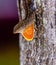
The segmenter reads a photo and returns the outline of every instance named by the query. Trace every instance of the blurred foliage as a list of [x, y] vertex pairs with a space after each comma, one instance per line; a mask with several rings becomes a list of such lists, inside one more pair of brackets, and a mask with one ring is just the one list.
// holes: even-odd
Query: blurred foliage
[[9, 45], [9, 49], [7, 46], [5, 51], [5, 47], [0, 53], [0, 65], [20, 65], [19, 55], [19, 51], [17, 47], [16, 46], [14, 47], [10, 46]]

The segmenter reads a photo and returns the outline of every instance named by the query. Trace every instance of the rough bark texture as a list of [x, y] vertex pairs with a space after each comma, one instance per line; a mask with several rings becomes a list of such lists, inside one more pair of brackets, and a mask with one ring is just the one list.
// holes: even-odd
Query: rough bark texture
[[[55, 6], [56, 0], [42, 0], [42, 1], [43, 11], [44, 9], [42, 16], [41, 14], [40, 15], [38, 11], [37, 21], [37, 25], [35, 22], [35, 35], [33, 40], [29, 42], [24, 39], [20, 33], [19, 39], [20, 38], [19, 42], [20, 46], [20, 61], [21, 65], [56, 65], [56, 23], [55, 16], [56, 18], [55, 13], [56, 15], [55, 10]], [[41, 18], [42, 17], [42, 20], [40, 20]], [[38, 19], [39, 17], [39, 21]]]

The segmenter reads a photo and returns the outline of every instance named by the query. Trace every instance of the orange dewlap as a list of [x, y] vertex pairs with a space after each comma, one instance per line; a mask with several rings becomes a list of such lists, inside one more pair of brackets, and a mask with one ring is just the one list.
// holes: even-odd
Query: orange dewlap
[[24, 29], [22, 36], [23, 34], [23, 36], [27, 41], [31, 41], [33, 39], [34, 35], [34, 23], [32, 23], [32, 24], [25, 28], [25, 31]]

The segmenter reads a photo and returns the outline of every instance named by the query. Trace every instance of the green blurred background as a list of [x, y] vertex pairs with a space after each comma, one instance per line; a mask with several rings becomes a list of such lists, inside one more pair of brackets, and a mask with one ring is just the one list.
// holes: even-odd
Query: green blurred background
[[18, 38], [18, 34], [14, 35], [13, 33], [13, 29], [16, 24], [17, 24], [19, 19], [18, 20], [18, 15], [17, 2], [16, 1], [18, 0], [0, 0], [0, 65], [19, 65], [20, 61], [19, 60], [20, 56], [18, 55], [20, 55], [19, 51], [20, 51], [19, 47]]
[[[19, 43], [17, 42], [13, 41], [15, 42], [11, 41], [7, 41], [5, 42], [1, 42], [0, 44], [4, 44], [0, 47], [0, 65], [20, 65], [19, 54], [20, 56], [19, 51], [19, 46], [17, 44]], [[13, 43], [15, 44], [12, 44]], [[5, 44], [7, 45], [4, 45]]]
[[18, 18], [10, 18], [12, 19], [8, 18], [10, 19], [0, 19], [0, 65], [19, 65], [20, 63], [19, 59], [20, 57], [20, 51], [19, 44], [19, 40], [18, 37], [19, 39], [19, 34], [13, 34], [13, 29], [16, 24], [17, 24], [18, 20]]

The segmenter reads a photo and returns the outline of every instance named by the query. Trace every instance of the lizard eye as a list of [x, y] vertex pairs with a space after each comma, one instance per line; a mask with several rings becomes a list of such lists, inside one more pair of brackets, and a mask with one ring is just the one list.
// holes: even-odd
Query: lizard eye
[[31, 41], [34, 37], [34, 23], [32, 23], [32, 24], [26, 27], [22, 33], [23, 37], [28, 41]]

